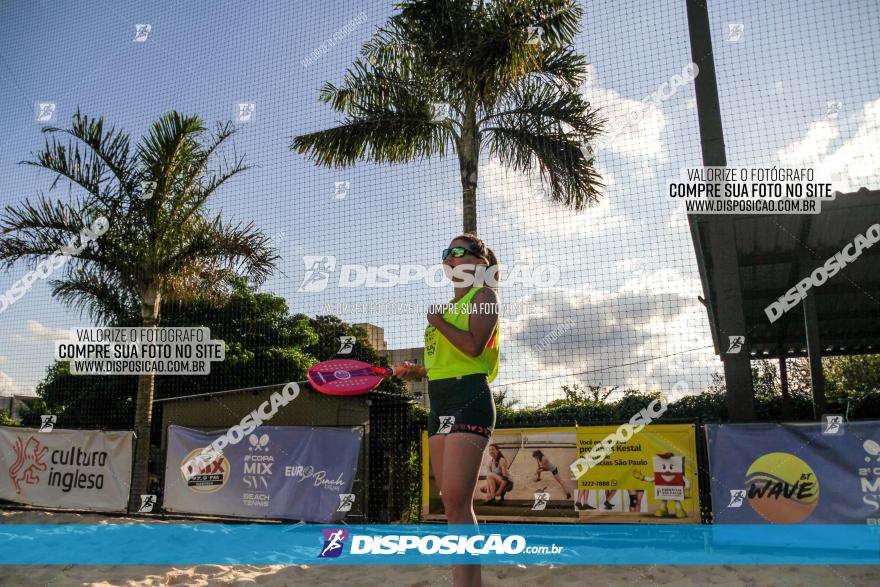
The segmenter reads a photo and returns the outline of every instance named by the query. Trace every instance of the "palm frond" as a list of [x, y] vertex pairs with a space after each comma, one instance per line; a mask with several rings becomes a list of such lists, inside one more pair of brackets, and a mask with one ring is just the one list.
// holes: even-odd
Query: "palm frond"
[[197, 274], [205, 276], [213, 273], [222, 276], [233, 273], [247, 275], [250, 280], [257, 284], [261, 283], [271, 275], [279, 258], [275, 250], [270, 246], [271, 238], [265, 235], [251, 223], [246, 225], [240, 224], [224, 223], [219, 215], [210, 222], [201, 218], [194, 221], [188, 228], [190, 234], [180, 242], [176, 249], [163, 251], [161, 262], [157, 264], [157, 274], [171, 276]]
[[342, 167], [354, 164], [357, 160], [391, 163], [409, 162], [434, 155], [444, 156], [456, 136], [448, 125], [432, 122], [427, 104], [422, 112], [405, 112], [389, 111], [381, 113], [373, 113], [366, 119], [351, 118], [334, 128], [294, 137], [291, 147], [315, 160], [316, 164], [331, 167]]
[[106, 272], [90, 271], [83, 268], [78, 268], [70, 273], [64, 280], [52, 280], [50, 284], [52, 288], [52, 294], [73, 309], [86, 314], [98, 323], [122, 324], [135, 324], [139, 316], [138, 302], [132, 294], [133, 290], [132, 284], [120, 282], [118, 274]]
[[602, 124], [597, 115], [578, 94], [564, 91], [555, 86], [542, 85], [533, 81], [521, 86], [505, 100], [506, 109], [486, 118], [483, 136], [490, 153], [499, 157], [502, 163], [524, 173], [530, 173], [537, 166], [542, 179], [550, 184], [550, 199], [578, 211], [597, 202], [600, 194], [599, 188], [605, 187], [585, 148], [601, 130]]
[[[471, 0], [407, 0], [397, 4], [398, 11], [362, 46], [361, 55], [348, 69], [341, 84], [325, 83], [319, 98], [345, 117], [333, 128], [294, 137], [290, 147], [325, 167], [345, 167], [361, 160], [377, 163], [404, 163], [436, 154], [445, 155], [450, 146], [458, 151], [461, 176], [474, 179], [463, 184], [465, 228], [476, 230], [476, 174], [481, 147], [486, 147], [505, 164], [527, 173], [536, 168], [551, 188], [551, 199], [578, 211], [598, 200], [602, 183], [590, 155], [581, 150], [601, 131], [602, 119], [577, 92], [585, 76], [586, 57], [576, 53], [574, 46], [583, 12], [576, 0], [497, 0], [475, 3]], [[446, 103], [453, 114], [438, 122], [429, 112], [434, 102]]]
[[[27, 200], [19, 207], [7, 206], [0, 218], [0, 256], [0, 265], [9, 270], [16, 262], [22, 261], [29, 267], [34, 268], [41, 259], [73, 243], [76, 248], [81, 231], [86, 227], [91, 226], [91, 219], [87, 219], [83, 212], [83, 207], [67, 202], [50, 200], [44, 196], [33, 202]], [[98, 261], [93, 251], [87, 248], [79, 256]]]

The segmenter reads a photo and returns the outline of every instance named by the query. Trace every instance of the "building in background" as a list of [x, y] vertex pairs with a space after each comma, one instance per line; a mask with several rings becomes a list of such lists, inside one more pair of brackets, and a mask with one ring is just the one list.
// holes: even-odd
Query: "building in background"
[[0, 396], [0, 410], [6, 411], [9, 416], [13, 419], [20, 420], [25, 412], [29, 411], [31, 406], [38, 398], [37, 396], [25, 395], [12, 395], [10, 396]]
[[367, 334], [367, 339], [371, 346], [379, 353], [385, 354], [387, 349], [387, 345], [384, 338], [384, 328], [368, 323], [355, 323], [353, 326], [359, 327], [365, 330]]
[[[419, 365], [423, 364], [424, 347], [415, 347], [400, 349], [388, 349], [384, 336], [384, 328], [368, 323], [358, 323], [353, 325], [364, 329], [367, 334], [367, 340], [375, 350], [386, 357], [391, 365], [395, 365], [407, 361]], [[406, 381], [410, 393], [413, 398], [421, 403], [428, 409], [430, 408], [427, 390], [427, 379], [416, 381]]]

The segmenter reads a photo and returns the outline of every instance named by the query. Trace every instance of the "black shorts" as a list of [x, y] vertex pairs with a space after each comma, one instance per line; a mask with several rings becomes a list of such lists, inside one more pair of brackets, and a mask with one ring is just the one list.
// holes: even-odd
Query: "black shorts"
[[495, 404], [488, 382], [486, 374], [473, 374], [464, 376], [429, 381], [428, 388], [430, 407], [428, 418], [428, 435], [459, 433], [474, 433], [489, 439], [494, 429], [496, 416]]

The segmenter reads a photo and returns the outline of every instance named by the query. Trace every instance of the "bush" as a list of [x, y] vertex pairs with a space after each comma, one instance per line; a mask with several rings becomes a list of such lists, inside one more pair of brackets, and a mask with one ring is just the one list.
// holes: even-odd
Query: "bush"
[[0, 425], [5, 426], [19, 426], [20, 422], [10, 417], [9, 413], [5, 410], [0, 410]]

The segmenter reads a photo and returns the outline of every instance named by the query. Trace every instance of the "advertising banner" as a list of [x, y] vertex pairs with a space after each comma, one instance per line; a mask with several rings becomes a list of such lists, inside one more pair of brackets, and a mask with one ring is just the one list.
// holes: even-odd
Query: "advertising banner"
[[171, 425], [168, 431], [168, 445], [165, 476], [164, 506], [167, 511], [261, 518], [287, 518], [312, 522], [340, 521], [351, 510], [354, 498], [351, 492], [356, 473], [362, 438], [362, 430], [347, 428], [275, 427], [261, 426], [239, 443], [228, 445], [211, 463], [201, 463], [202, 471], [185, 477], [181, 468], [185, 463], [199, 463], [194, 457], [226, 431], [206, 433]]
[[715, 524], [878, 524], [880, 520], [880, 421], [841, 422], [833, 427], [823, 423], [780, 424], [772, 423], [707, 425], [713, 517]]
[[[474, 510], [481, 521], [535, 521], [585, 523], [700, 523], [699, 496], [696, 457], [696, 430], [693, 424], [677, 425], [651, 425], [634, 434], [617, 437], [619, 426], [600, 426], [496, 430], [490, 439], [474, 495]], [[423, 513], [428, 520], [444, 519], [442, 503], [429, 463], [428, 444], [425, 440]], [[571, 467], [610, 435], [614, 435], [616, 441], [603, 458], [576, 477]]]
[[103, 511], [126, 511], [131, 477], [133, 432], [127, 431], [103, 431], [54, 429], [45, 433], [31, 428], [0, 427], [0, 498], [14, 502], [36, 506]]
[[[547, 565], [546, 573], [527, 580], [499, 581], [491, 585], [548, 585], [589, 584], [575, 575], [584, 572], [584, 565], [648, 565], [658, 567], [650, 572], [660, 574], [671, 565], [786, 565], [786, 575], [815, 573], [816, 565], [880, 565], [880, 535], [876, 527], [847, 525], [698, 525], [610, 524], [588, 525], [534, 523], [463, 525], [429, 524], [358, 525], [286, 524], [104, 524], [67, 524], [61, 532], [56, 524], [8, 524], [3, 527], [3, 541], [28, 548], [0, 548], [0, 565], [157, 565], [161, 566], [242, 565], [348, 565], [354, 570], [342, 585], [373, 585], [378, 581], [354, 580], [373, 572], [365, 565], [421, 565], [421, 575], [439, 576], [441, 565]], [[442, 581], [410, 580], [396, 572], [384, 572], [384, 586], [438, 584]], [[869, 585], [870, 569], [861, 569], [859, 585]], [[747, 584], [720, 579], [704, 583], [720, 585]], [[771, 572], [781, 573], [771, 568], [762, 584], [777, 584]], [[705, 568], [686, 571], [695, 577], [707, 574]], [[692, 579], [671, 584], [701, 584]], [[642, 583], [629, 571], [633, 585]], [[762, 544], [754, 544], [755, 535], [761, 535]], [[566, 572], [564, 565], [578, 566]], [[307, 583], [290, 580], [287, 585]], [[522, 571], [511, 569], [508, 576]], [[804, 584], [796, 581], [778, 583]]]

